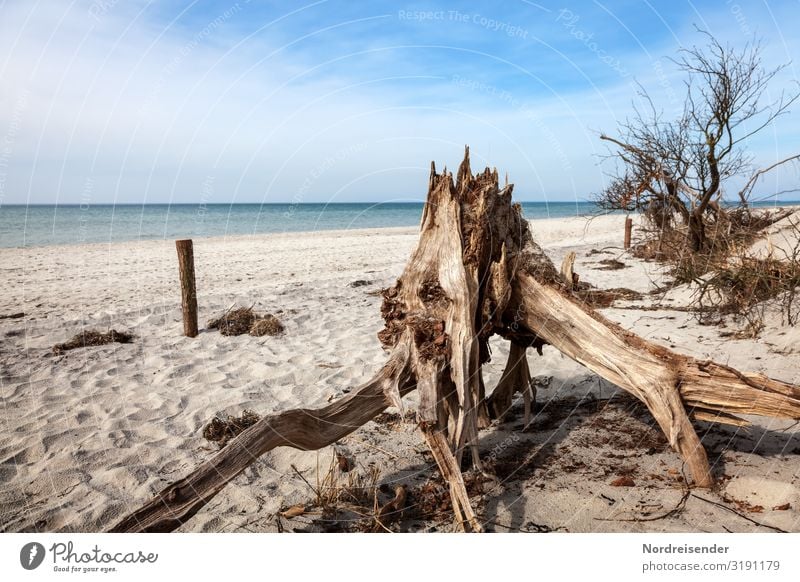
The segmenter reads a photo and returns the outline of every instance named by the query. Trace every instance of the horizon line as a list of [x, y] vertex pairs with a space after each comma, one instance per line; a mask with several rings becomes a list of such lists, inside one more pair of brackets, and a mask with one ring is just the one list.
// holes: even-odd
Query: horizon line
[[[357, 201], [335, 202], [221, 202], [211, 203], [199, 201], [199, 202], [106, 202], [89, 204], [78, 202], [50, 203], [14, 203], [0, 204], [0, 208], [7, 207], [56, 207], [60, 206], [81, 207], [114, 206], [220, 206], [253, 205], [269, 206], [274, 205], [304, 206], [317, 205], [382, 205], [386, 204], [407, 205], [425, 204], [425, 201]], [[515, 200], [520, 203], [537, 204], [567, 203], [572, 204], [596, 204], [594, 200], [584, 199], [577, 200], [547, 200], [543, 201], [531, 200]], [[749, 202], [751, 204], [800, 204], [800, 198], [791, 200], [761, 200]], [[724, 200], [729, 202], [736, 199]]]

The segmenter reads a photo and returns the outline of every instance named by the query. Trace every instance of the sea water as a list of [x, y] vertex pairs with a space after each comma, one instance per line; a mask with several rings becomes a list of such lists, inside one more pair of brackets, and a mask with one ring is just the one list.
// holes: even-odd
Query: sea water
[[[61, 244], [106, 243], [123, 241], [192, 238], [254, 234], [417, 226], [421, 218], [423, 203], [389, 203], [271, 204], [157, 204], [133, 205], [0, 205], [0, 247], [26, 247]], [[586, 216], [603, 213], [594, 203], [586, 201], [560, 202], [521, 202], [524, 216], [528, 219]], [[774, 207], [776, 202], [753, 203], [757, 207]], [[782, 202], [781, 205], [797, 205], [799, 202]]]
[[[414, 226], [419, 225], [423, 203], [336, 203], [332, 204], [173, 204], [121, 205], [5, 205], [0, 208], [0, 247], [25, 247], [62, 244], [105, 243], [122, 241], [191, 238], [269, 233], [297, 232]], [[522, 202], [524, 214], [527, 219], [587, 215], [600, 211], [591, 202]]]

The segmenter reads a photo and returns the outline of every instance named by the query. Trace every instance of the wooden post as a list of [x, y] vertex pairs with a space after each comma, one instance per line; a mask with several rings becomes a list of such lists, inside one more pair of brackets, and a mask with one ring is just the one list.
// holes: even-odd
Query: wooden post
[[626, 216], [625, 222], [624, 245], [624, 249], [629, 249], [631, 244], [632, 222], [632, 218]]
[[184, 335], [188, 337], [196, 337], [198, 333], [198, 326], [197, 305], [194, 264], [193, 255], [193, 244], [191, 239], [176, 240], [176, 245], [179, 262], [179, 269], [181, 284], [182, 305], [184, 329]]

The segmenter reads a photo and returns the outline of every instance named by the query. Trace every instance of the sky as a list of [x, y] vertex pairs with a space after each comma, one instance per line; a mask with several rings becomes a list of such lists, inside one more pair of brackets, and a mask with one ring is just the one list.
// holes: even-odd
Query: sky
[[[0, 204], [287, 203], [425, 200], [430, 162], [455, 169], [468, 143], [473, 167], [494, 166], [515, 184], [515, 198], [527, 201], [583, 200], [603, 189], [612, 170], [600, 132], [612, 133], [632, 114], [638, 85], [646, 89], [667, 118], [679, 113], [684, 95], [683, 78], [671, 60], [681, 48], [705, 43], [699, 28], [736, 47], [761, 38], [765, 66], [789, 65], [774, 79], [765, 99], [796, 88], [800, 64], [790, 60], [800, 54], [800, 2], [646, 0], [534, 2], [365, 2], [322, 0], [313, 2], [85, 0], [0, 1]], [[747, 144], [759, 167], [800, 151], [799, 106]], [[800, 181], [800, 168], [792, 165], [761, 181], [758, 195], [796, 187]]]

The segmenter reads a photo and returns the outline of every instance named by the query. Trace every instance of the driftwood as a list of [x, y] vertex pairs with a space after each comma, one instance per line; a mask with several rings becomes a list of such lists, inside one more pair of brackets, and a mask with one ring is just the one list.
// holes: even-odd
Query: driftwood
[[579, 276], [574, 271], [574, 263], [576, 259], [576, 252], [569, 252], [565, 257], [562, 263], [560, 272], [563, 282], [568, 290], [578, 290]]
[[[306, 450], [322, 448], [351, 433], [390, 405], [403, 409], [402, 396], [415, 388], [419, 393], [418, 423], [444, 478], [448, 481], [456, 522], [466, 531], [481, 531], [481, 522], [471, 506], [460, 469], [463, 452], [469, 452], [474, 466], [482, 471], [478, 433], [492, 417], [501, 418], [508, 408], [515, 390], [524, 393], [527, 417], [535, 395], [526, 358], [527, 347], [540, 351], [547, 343], [643, 401], [675, 450], [684, 458], [698, 487], [713, 485], [706, 453], [691, 423], [692, 418], [740, 425], [740, 413], [800, 419], [800, 390], [793, 385], [678, 354], [645, 341], [584, 306], [534, 240], [518, 205], [512, 204], [512, 185], [499, 186], [497, 170], [471, 174], [468, 149], [455, 179], [448, 171], [438, 174], [432, 164], [419, 241], [397, 283], [383, 293], [382, 314], [386, 323], [378, 338], [391, 355], [376, 376], [340, 400], [318, 410], [292, 410], [263, 418], [190, 474], [166, 488], [147, 504], [125, 517], [112, 532], [171, 531], [186, 521], [237, 475], [267, 451], [281, 445]], [[512, 342], [508, 363], [497, 388], [487, 397], [480, 367], [490, 359], [489, 338], [496, 333]]]

